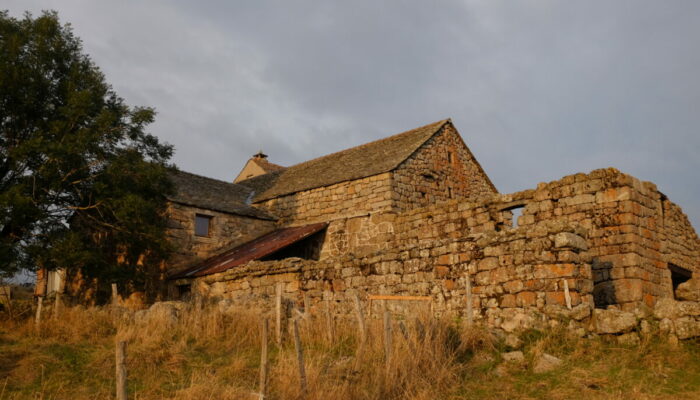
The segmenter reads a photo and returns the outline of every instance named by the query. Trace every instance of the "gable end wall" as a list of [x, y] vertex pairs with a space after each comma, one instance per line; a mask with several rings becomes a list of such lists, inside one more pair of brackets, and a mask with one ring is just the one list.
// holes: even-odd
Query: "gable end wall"
[[480, 167], [452, 124], [446, 124], [441, 131], [430, 139], [396, 169], [393, 174], [394, 180], [394, 191], [397, 196], [397, 210], [403, 211], [453, 199], [462, 199], [471, 201], [498, 193]]

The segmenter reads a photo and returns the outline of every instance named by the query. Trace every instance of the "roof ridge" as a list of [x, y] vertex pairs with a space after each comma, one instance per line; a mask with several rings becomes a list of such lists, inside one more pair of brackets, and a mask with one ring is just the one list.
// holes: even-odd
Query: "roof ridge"
[[433, 125], [438, 125], [433, 132], [434, 133], [444, 126], [447, 122], [451, 122], [451, 118], [441, 120], [408, 130], [385, 137], [369, 142], [364, 143], [356, 146], [351, 147], [318, 157], [308, 160], [286, 167], [287, 169], [295, 167], [318, 160], [328, 157], [334, 156], [347, 151], [359, 149], [365, 147], [379, 143], [384, 141], [388, 141], [398, 136], [411, 133], [419, 130], [424, 129]]

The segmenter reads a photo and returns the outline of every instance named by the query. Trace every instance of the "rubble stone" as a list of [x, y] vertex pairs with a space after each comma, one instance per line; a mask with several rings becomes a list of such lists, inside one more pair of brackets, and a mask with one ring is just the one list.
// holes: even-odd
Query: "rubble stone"
[[599, 334], [615, 334], [628, 332], [635, 328], [637, 324], [637, 318], [633, 313], [612, 309], [605, 310], [601, 309], [595, 309], [593, 312], [593, 317], [595, 325], [595, 332]]
[[533, 368], [533, 373], [544, 373], [552, 371], [558, 368], [563, 362], [562, 360], [554, 356], [550, 355], [546, 353], [544, 353], [536, 359]]

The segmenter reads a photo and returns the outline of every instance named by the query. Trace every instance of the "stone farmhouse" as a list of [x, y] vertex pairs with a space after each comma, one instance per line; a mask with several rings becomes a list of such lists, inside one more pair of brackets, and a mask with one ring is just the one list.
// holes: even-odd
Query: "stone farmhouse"
[[674, 298], [677, 288], [700, 270], [700, 239], [679, 206], [671, 202], [656, 186], [610, 168], [576, 174], [517, 193], [500, 194], [449, 119], [285, 168], [269, 162], [262, 151], [249, 160], [233, 184], [183, 172], [172, 173], [178, 192], [169, 199], [170, 237], [179, 249], [164, 270], [161, 298], [175, 299], [194, 294], [224, 299], [239, 305], [269, 309], [280, 286], [286, 301], [305, 309], [328, 300], [340, 310], [351, 310], [350, 296], [359, 295], [362, 299], [395, 298], [392, 307], [416, 308], [423, 302], [397, 301], [403, 298], [425, 299], [436, 314], [463, 316], [468, 304], [470, 317], [487, 322], [490, 326], [525, 325], [541, 316], [566, 312], [581, 320], [590, 315], [590, 309], [610, 307], [628, 311], [644, 306], [653, 307], [660, 298]]

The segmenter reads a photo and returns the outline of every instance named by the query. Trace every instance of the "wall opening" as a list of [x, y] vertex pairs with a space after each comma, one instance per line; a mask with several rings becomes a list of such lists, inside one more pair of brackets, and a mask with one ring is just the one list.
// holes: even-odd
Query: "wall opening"
[[615, 286], [612, 277], [612, 272], [613, 264], [610, 262], [603, 262], [595, 258], [591, 266], [594, 284], [593, 295], [595, 308], [600, 308], [605, 309], [609, 305], [617, 304]]
[[180, 284], [182, 285], [177, 285], [177, 289], [178, 299], [181, 300], [189, 300], [191, 296], [191, 284]]
[[512, 228], [516, 228], [518, 225], [518, 218], [522, 215], [525, 204], [520, 204], [512, 206], [500, 210], [501, 215], [500, 218], [502, 222], [497, 223], [497, 226], [502, 226], [506, 225]]
[[674, 264], [669, 263], [668, 267], [671, 273], [672, 286], [674, 294], [675, 299], [675, 292], [679, 285], [691, 279], [692, 277], [692, 271], [678, 266]]
[[211, 232], [211, 221], [213, 217], [208, 215], [200, 214], [196, 214], [195, 217], [194, 232], [196, 236], [209, 237]]
[[260, 259], [262, 261], [283, 260], [283, 259], [295, 257], [308, 260], [318, 260], [320, 257], [321, 250], [325, 237], [325, 229], [279, 250]]

